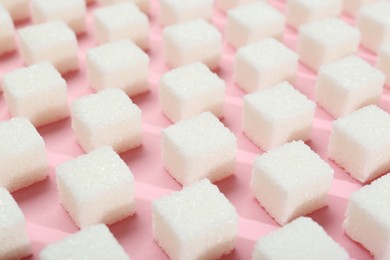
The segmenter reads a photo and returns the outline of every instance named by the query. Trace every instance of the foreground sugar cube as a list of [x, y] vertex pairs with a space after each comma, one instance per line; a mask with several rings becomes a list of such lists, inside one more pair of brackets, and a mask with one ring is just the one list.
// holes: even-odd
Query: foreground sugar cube
[[308, 140], [311, 131], [315, 110], [315, 103], [311, 101], [305, 96], [295, 89], [288, 82], [283, 82], [270, 88], [249, 94], [244, 97], [243, 122], [243, 131], [248, 138], [259, 147], [264, 150], [268, 150], [288, 142], [295, 140]]
[[16, 49], [16, 44], [14, 36], [15, 31], [13, 22], [7, 10], [3, 7], [2, 7], [0, 3], [0, 29], [1, 27], [0, 34], [0, 55], [10, 52]]
[[213, 182], [220, 180], [231, 175], [234, 169], [235, 159], [237, 148], [237, 140], [233, 133], [227, 128], [210, 112], [205, 112], [189, 119], [183, 120], [163, 130], [162, 137], [162, 157], [166, 168], [173, 178], [183, 185], [189, 185], [202, 179], [207, 178]]
[[163, 31], [163, 45], [165, 62], [172, 67], [176, 67], [190, 64], [196, 62], [202, 62], [212, 69], [216, 68], [221, 58], [222, 48], [222, 35], [215, 27], [204, 20], [200, 19], [190, 21], [180, 24], [168, 26]]
[[357, 52], [360, 40], [360, 32], [355, 28], [340, 19], [334, 18], [328, 18], [323, 20], [314, 22], [300, 27], [298, 35], [297, 50], [301, 61], [312, 70], [317, 71], [321, 65], [327, 64], [354, 53]]
[[382, 44], [390, 42], [390, 25], [389, 20], [390, 6], [390, 2], [386, 1], [379, 1], [376, 3], [374, 3], [363, 8], [359, 13], [357, 20], [357, 26], [362, 34], [362, 45], [372, 52], [377, 53], [382, 45]]
[[287, 23], [293, 27], [298, 29], [301, 25], [316, 21], [321, 20], [328, 17], [339, 16], [341, 13], [343, 5], [343, 0], [330, 0], [324, 1], [302, 0], [287, 0], [286, 5], [286, 11]]
[[87, 152], [103, 146], [111, 146], [116, 152], [120, 153], [141, 145], [141, 111], [122, 90], [115, 89], [111, 89], [82, 97], [74, 102], [71, 109], [72, 119], [72, 127], [77, 139], [83, 150]]
[[77, 70], [79, 65], [78, 62], [78, 46], [76, 37], [73, 31], [62, 21], [52, 21], [44, 23], [25, 27], [19, 30], [20, 46], [19, 50], [20, 50], [23, 62], [27, 65], [30, 65], [44, 61], [50, 61], [62, 75], [70, 71]]
[[27, 19], [29, 16], [29, 0], [0, 0], [0, 5], [1, 5], [7, 9], [12, 18], [15, 22], [18, 22]]
[[98, 91], [103, 89], [116, 88], [121, 89], [127, 93], [127, 95], [132, 96], [142, 93], [148, 90], [149, 59], [148, 55], [139, 48], [136, 44], [129, 40], [123, 40], [104, 44], [98, 47], [87, 50], [87, 75], [90, 81], [92, 88]]
[[390, 255], [390, 239], [388, 235], [390, 232], [390, 212], [387, 210], [390, 203], [389, 189], [390, 191], [390, 173], [370, 183], [372, 184], [365, 186], [351, 195], [349, 201], [343, 225], [345, 231], [350, 238], [364, 246], [367, 249], [374, 255], [375, 259], [389, 259]]
[[67, 100], [67, 85], [65, 81], [51, 63], [47, 62], [43, 62], [29, 66], [31, 67], [17, 69], [5, 75], [2, 80], [5, 99], [10, 112], [14, 116], [20, 116], [28, 118], [36, 127], [60, 120], [69, 116], [69, 110]]
[[0, 232], [0, 259], [20, 259], [27, 256], [31, 254], [31, 247], [27, 232], [26, 227], [25, 219], [23, 214], [16, 202], [8, 191], [4, 188], [0, 187]]
[[352, 55], [341, 59], [337, 61], [324, 66], [320, 69], [316, 85], [316, 102], [335, 118], [347, 115], [356, 110], [367, 105], [378, 103], [380, 97], [383, 89], [385, 78], [382, 72], [373, 67], [367, 62], [357, 56]]
[[390, 44], [384, 44], [381, 49], [378, 55], [377, 64], [376, 64], [379, 69], [384, 73], [386, 80], [385, 78], [386, 86], [389, 87], [390, 87]]
[[172, 25], [173, 24], [186, 22], [197, 18], [201, 19], [210, 20], [212, 15], [213, 9], [213, 0], [159, 0], [160, 8], [160, 23], [164, 26]]
[[353, 17], [355, 17], [361, 9], [361, 8], [365, 6], [376, 2], [378, 0], [344, 0], [344, 3], [343, 8], [344, 12], [348, 14]]
[[46, 178], [48, 171], [48, 162], [45, 148], [45, 144], [43, 139], [28, 119], [19, 117], [21, 118], [14, 118], [0, 123], [0, 165], [2, 166], [3, 172], [0, 176], [0, 187], [4, 187], [12, 192], [30, 185]]
[[333, 177], [333, 169], [305, 144], [301, 141], [295, 141], [273, 149], [259, 157], [254, 161], [252, 176], [250, 184], [252, 190], [256, 198], [264, 208], [277, 223], [283, 225], [296, 218], [310, 213], [318, 209], [327, 205], [327, 194], [330, 188]]
[[180, 191], [153, 201], [153, 234], [155, 239], [159, 245], [166, 253], [170, 259], [217, 259], [223, 255], [229, 253], [235, 246], [235, 241], [238, 231], [238, 215], [234, 207], [218, 189], [218, 187], [212, 184], [206, 179], [204, 179]]
[[236, 54], [234, 64], [234, 79], [240, 88], [247, 92], [251, 92], [268, 87], [283, 81], [287, 81], [292, 82], [295, 78], [298, 66], [298, 55], [278, 41], [272, 38], [268, 38], [256, 43], [250, 44], [243, 47], [239, 48]]
[[277, 230], [259, 239], [255, 247], [253, 256], [253, 260], [270, 259], [283, 259], [287, 260], [300, 259], [312, 259], [325, 260], [329, 259], [340, 260], [345, 260], [349, 259], [348, 253], [326, 233], [324, 229], [310, 218], [306, 217], [301, 217]]
[[249, 43], [256, 42], [268, 37], [274, 37], [278, 39], [282, 39], [285, 27], [285, 18], [283, 14], [271, 6], [260, 1], [245, 5], [233, 9], [228, 12], [227, 37], [228, 42], [237, 48], [238, 48]]
[[60, 197], [61, 203], [73, 220], [76, 225], [81, 228], [100, 223], [111, 224], [123, 219], [133, 214], [135, 210], [134, 187], [134, 177], [124, 161], [113, 151], [111, 147], [102, 147], [89, 153], [76, 158], [60, 165], [56, 169], [57, 185]]
[[53, 20], [62, 20], [77, 34], [85, 32], [86, 28], [86, 5], [85, 0], [49, 0], [51, 1], [43, 0], [31, 0], [31, 9], [32, 19], [34, 23], [40, 23]]
[[217, 0], [217, 6], [221, 9], [225, 11], [226, 11], [235, 7], [236, 7], [250, 3], [257, 1], [255, 0]]
[[347, 116], [340, 118], [333, 123], [333, 127], [328, 149], [328, 156], [349, 173], [354, 178], [362, 183], [370, 181], [389, 171], [390, 169], [390, 115], [375, 105], [369, 105], [354, 112]]
[[99, 224], [94, 226], [88, 227], [80, 231], [69, 236], [62, 240], [48, 245], [41, 251], [39, 256], [41, 260], [55, 260], [78, 259], [93, 259], [100, 260], [109, 259], [128, 260], [130, 259], [126, 254], [124, 250], [109, 230], [105, 224]]
[[96, 38], [99, 43], [103, 43], [116, 41], [124, 39], [129, 39], [131, 40], [143, 49], [148, 49], [148, 44], [149, 22], [147, 16], [139, 10], [137, 6], [131, 2], [124, 2], [111, 5], [97, 9], [94, 13], [94, 26]]
[[160, 81], [159, 98], [162, 111], [171, 121], [175, 122], [183, 119], [187, 119], [202, 112], [209, 111], [218, 117], [222, 117], [223, 113], [223, 105], [225, 94], [226, 85], [224, 81], [218, 77], [218, 75], [209, 70], [207, 66], [201, 63], [196, 63], [175, 69], [163, 75]]

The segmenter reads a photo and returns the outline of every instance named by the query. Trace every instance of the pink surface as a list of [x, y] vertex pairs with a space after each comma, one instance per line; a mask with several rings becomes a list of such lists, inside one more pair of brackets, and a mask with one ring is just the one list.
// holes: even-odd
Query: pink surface
[[[162, 114], [158, 102], [158, 82], [162, 74], [170, 69], [164, 63], [162, 55], [162, 46], [161, 29], [158, 24], [158, 1], [152, 1], [152, 11], [150, 16], [151, 28], [150, 38], [151, 48], [148, 52], [151, 58], [150, 75], [150, 92], [133, 98], [133, 101], [143, 110], [143, 143], [141, 147], [121, 155], [134, 174], [136, 181], [136, 214], [116, 224], [110, 226], [110, 229], [132, 259], [167, 259], [167, 257], [154, 241], [152, 236], [151, 213], [151, 204], [154, 199], [182, 188], [164, 169], [160, 153], [160, 131], [171, 124]], [[225, 115], [222, 122], [234, 132], [238, 139], [239, 151], [234, 175], [216, 184], [220, 189], [235, 206], [240, 216], [240, 226], [236, 249], [222, 259], [247, 259], [251, 258], [255, 242], [260, 237], [280, 226], [264, 211], [254, 198], [249, 188], [249, 182], [254, 158], [263, 152], [242, 135], [241, 124], [242, 100], [243, 92], [233, 83], [233, 62], [235, 50], [224, 42], [224, 54], [217, 73], [227, 82], [227, 94], [225, 102]], [[59, 203], [55, 180], [54, 170], [57, 165], [83, 153], [76, 141], [70, 126], [70, 120], [68, 119], [37, 129], [45, 140], [50, 163], [50, 173], [48, 179], [12, 194], [26, 216], [29, 235], [33, 245], [33, 255], [28, 259], [38, 259], [39, 252], [47, 244], [63, 238], [78, 230]], [[349, 195], [362, 186], [332, 162], [329, 163], [335, 171], [335, 176], [329, 196], [329, 205], [309, 215], [324, 227], [329, 234], [345, 248], [353, 259], [373, 259], [367, 251], [347, 237], [341, 227]], [[88, 8], [88, 33], [79, 37], [79, 56], [81, 67], [79, 71], [64, 76], [68, 84], [69, 102], [81, 96], [91, 93], [85, 71], [85, 51], [96, 45], [92, 29], [91, 11], [97, 6], [93, 5]], [[311, 140], [306, 143], [323, 158], [327, 161], [327, 145], [331, 130], [332, 118], [320, 108], [317, 108]], [[313, 100], [316, 75], [301, 65], [294, 86]], [[0, 58], [0, 76], [23, 65], [19, 53], [15, 52]], [[226, 16], [216, 8], [212, 22], [223, 32], [226, 22]], [[287, 29], [284, 41], [289, 47], [294, 48], [297, 33], [291, 29]], [[5, 104], [3, 95], [0, 93], [0, 120], [6, 120], [11, 117]], [[390, 112], [390, 91], [385, 89], [379, 105]], [[375, 56], [361, 49], [360, 55], [372, 63], [375, 61]], [[279, 1], [270, 2], [283, 11], [283, 3]], [[29, 22], [16, 26], [20, 28], [26, 26]], [[345, 19], [353, 23], [349, 18]]]

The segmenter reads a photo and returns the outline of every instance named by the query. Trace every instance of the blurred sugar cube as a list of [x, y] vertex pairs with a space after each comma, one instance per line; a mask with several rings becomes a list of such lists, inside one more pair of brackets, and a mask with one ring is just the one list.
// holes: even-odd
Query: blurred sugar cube
[[96, 94], [91, 94], [83, 97], [73, 102], [71, 109], [72, 121], [72, 127], [78, 141], [83, 150], [87, 152], [103, 146], [111, 146], [116, 152], [120, 153], [141, 145], [141, 111], [124, 92], [118, 89], [104, 90]]
[[0, 3], [0, 29], [1, 27], [0, 34], [0, 55], [13, 51], [16, 49], [16, 44], [14, 34], [15, 34], [15, 30], [13, 22], [8, 12], [5, 8], [1, 6], [1, 1]]
[[333, 160], [354, 178], [362, 183], [370, 181], [390, 171], [390, 115], [386, 112], [375, 105], [369, 105], [335, 121], [334, 122], [328, 148], [328, 157]]
[[162, 249], [166, 252], [170, 259], [180, 259], [184, 260], [201, 259], [219, 259], [222, 255], [230, 253], [235, 246], [235, 240], [238, 233], [238, 215], [234, 207], [218, 189], [218, 187], [212, 184], [206, 179], [204, 179], [194, 184], [179, 191], [153, 201], [153, 211], [152, 218], [154, 238]]
[[[216, 3], [218, 7], [219, 8], [224, 11], [228, 11], [230, 9], [243, 5], [257, 1], [255, 0], [217, 0]], [[256, 0], [259, 1], [261, 0]]]
[[385, 82], [387, 87], [390, 87], [390, 44], [384, 44], [381, 49], [378, 55], [377, 62], [377, 66], [384, 74], [386, 78]]
[[137, 5], [141, 11], [145, 13], [149, 13], [150, 9], [150, 0], [96, 0], [99, 4], [104, 6], [105, 5], [116, 4], [118, 3], [131, 2]]
[[29, 0], [0, 0], [0, 5], [1, 5], [7, 9], [9, 13], [13, 20], [13, 21], [18, 22], [25, 20], [30, 16], [29, 11]]
[[361, 8], [365, 6], [376, 2], [378, 0], [344, 0], [343, 8], [344, 12], [350, 15], [350, 16], [355, 17], [361, 9]]

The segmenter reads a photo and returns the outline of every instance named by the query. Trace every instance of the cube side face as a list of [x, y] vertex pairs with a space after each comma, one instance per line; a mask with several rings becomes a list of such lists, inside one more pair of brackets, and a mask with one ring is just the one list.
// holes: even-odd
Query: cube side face
[[236, 16], [229, 14], [228, 15], [228, 22], [226, 30], [226, 36], [228, 41], [233, 47], [238, 48], [243, 46], [250, 42], [249, 38], [250, 34], [250, 32], [246, 26], [242, 23], [239, 20]]
[[29, 1], [27, 0], [16, 0], [14, 1], [3, 1], [2, 3], [4, 6], [9, 12], [12, 18], [15, 22], [22, 21], [28, 18], [30, 14], [29, 13]]
[[184, 118], [181, 111], [183, 106], [186, 105], [181, 102], [180, 98], [175, 95], [174, 94], [171, 89], [164, 80], [160, 80], [159, 97], [159, 101], [161, 109], [164, 114], [167, 118], [173, 122], [176, 122]]
[[253, 92], [261, 88], [260, 82], [260, 78], [259, 73], [256, 69], [244, 56], [240, 54], [239, 49], [235, 56], [234, 67], [234, 80], [238, 85], [241, 89], [248, 93]]
[[302, 3], [296, 0], [290, 0], [286, 2], [286, 13], [287, 23], [294, 28], [297, 29], [302, 25], [309, 22], [310, 20], [314, 19], [311, 14], [309, 9]]
[[163, 132], [162, 147], [162, 156], [164, 164], [167, 170], [173, 178], [177, 180], [179, 183], [183, 185], [187, 183], [187, 174], [185, 174], [189, 171], [188, 164], [187, 160], [189, 160], [183, 153], [174, 143], [171, 136]]
[[188, 2], [187, 6], [180, 3], [180, 1], [163, 0], [160, 4], [160, 22], [163, 26], [167, 26], [178, 23], [183, 23], [191, 20], [200, 18], [201, 19], [210, 20], [212, 15], [213, 2], [209, 0], [205, 0]]
[[301, 61], [307, 66], [314, 71], [318, 71], [320, 67], [324, 62], [329, 53], [328, 49], [305, 32], [303, 31], [299, 31], [297, 45], [297, 52], [299, 55]]
[[226, 11], [235, 7], [246, 4], [253, 2], [255, 1], [253, 0], [218, 0], [217, 3], [218, 7], [224, 11]]
[[16, 49], [16, 42], [14, 36], [15, 29], [14, 28], [13, 22], [8, 12], [5, 8], [1, 7], [0, 8], [0, 26], [2, 29], [0, 32], [0, 55], [10, 52]]
[[390, 49], [388, 44], [385, 44], [381, 50], [378, 57], [377, 64], [376, 64], [379, 69], [385, 74], [385, 81], [386, 87], [390, 87]]

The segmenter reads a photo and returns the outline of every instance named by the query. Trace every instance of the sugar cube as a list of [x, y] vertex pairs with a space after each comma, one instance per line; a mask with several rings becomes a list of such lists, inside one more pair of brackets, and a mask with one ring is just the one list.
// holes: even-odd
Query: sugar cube
[[329, 0], [325, 1], [317, 0], [287, 0], [286, 5], [286, 11], [287, 23], [293, 27], [298, 29], [301, 25], [320, 20], [330, 17], [338, 16], [341, 14], [343, 5], [343, 0]]
[[222, 117], [223, 113], [223, 105], [225, 94], [226, 85], [224, 81], [218, 77], [218, 75], [209, 70], [207, 66], [201, 63], [192, 64], [177, 68], [170, 71], [163, 75], [160, 81], [159, 98], [162, 111], [171, 121], [175, 122], [183, 119], [187, 119], [202, 112], [209, 111], [218, 117]]
[[222, 35], [215, 27], [204, 20], [200, 19], [196, 19], [191, 21], [166, 27], [163, 31], [163, 47], [164, 57], [167, 64], [172, 67], [176, 67], [190, 64], [196, 62], [202, 62], [212, 69], [217, 67], [221, 58], [222, 46]]
[[13, 116], [20, 116], [28, 118], [36, 127], [60, 120], [69, 116], [69, 111], [67, 99], [67, 85], [65, 81], [51, 63], [47, 62], [42, 62], [29, 66], [31, 67], [17, 69], [5, 75], [2, 80], [5, 99], [8, 107]]
[[136, 5], [131, 2], [124, 2], [115, 4], [100, 8], [94, 11], [94, 26], [96, 38], [99, 43], [103, 43], [127, 39], [131, 40], [143, 49], [148, 49], [149, 20], [146, 15], [140, 11]]
[[357, 17], [357, 26], [360, 31], [362, 35], [361, 43], [364, 47], [373, 52], [376, 53], [378, 52], [382, 44], [386, 43], [390, 43], [390, 2], [386, 1], [379, 1], [377, 2], [362, 8]]
[[132, 173], [123, 160], [115, 153], [111, 147], [104, 146], [60, 165], [56, 169], [56, 176], [58, 189], [61, 203], [65, 209], [69, 214], [77, 226], [82, 228], [100, 223], [111, 224], [123, 219], [133, 214], [135, 210], [134, 187], [134, 178]]
[[20, 117], [21, 118], [14, 118], [8, 121], [0, 122], [0, 151], [0, 165], [2, 166], [3, 172], [0, 176], [0, 186], [5, 188], [12, 192], [30, 185], [41, 180], [45, 179], [48, 173], [48, 162], [45, 148], [45, 144], [43, 139], [28, 119]]
[[238, 48], [249, 43], [256, 42], [268, 37], [274, 37], [280, 40], [282, 39], [285, 28], [285, 16], [273, 7], [260, 1], [245, 5], [233, 9], [228, 12], [228, 17], [226, 34], [228, 42], [235, 47]]
[[206, 178], [196, 183], [179, 191], [153, 201], [153, 213], [152, 217], [153, 225], [153, 234], [155, 239], [159, 245], [166, 253], [170, 259], [184, 259], [188, 260], [197, 259], [217, 259], [223, 255], [229, 253], [235, 246], [235, 241], [238, 231], [238, 215], [234, 207], [218, 189], [218, 187], [210, 183]]
[[296, 259], [307, 260], [311, 259], [324, 260], [332, 259], [335, 260], [348, 260], [349, 258], [348, 253], [326, 233], [324, 229], [310, 218], [306, 217], [300, 217], [281, 228], [259, 239], [255, 247], [253, 258], [253, 260], [270, 259], [277, 259], [292, 260]]
[[294, 141], [276, 148], [258, 157], [254, 162], [252, 176], [250, 184], [252, 190], [256, 198], [264, 208], [277, 223], [283, 225], [296, 218], [310, 213], [318, 209], [327, 205], [327, 194], [330, 188], [333, 177], [333, 169], [314, 152], [302, 141]]
[[379, 69], [383, 72], [386, 78], [385, 83], [387, 87], [390, 87], [390, 44], [384, 44], [381, 49], [378, 55], [377, 64], [376, 64]]
[[32, 65], [32, 64], [44, 61], [50, 61], [62, 75], [70, 71], [77, 70], [79, 65], [78, 62], [78, 45], [76, 37], [73, 31], [62, 21], [51, 21], [41, 24], [28, 26], [18, 30], [20, 41], [20, 50], [23, 62], [27, 65]]
[[201, 19], [210, 20], [212, 15], [213, 9], [213, 0], [159, 0], [160, 8], [160, 23], [164, 26], [172, 25], [173, 24], [186, 22], [195, 19]]
[[0, 186], [0, 259], [20, 259], [27, 256], [31, 254], [31, 247], [27, 232], [26, 227], [25, 219], [23, 213], [9, 192], [4, 188]]
[[360, 40], [360, 32], [355, 28], [343, 21], [337, 18], [326, 18], [326, 19], [301, 26], [299, 29], [297, 45], [297, 51], [300, 57], [300, 60], [307, 66], [316, 72], [321, 65], [327, 64], [354, 53], [357, 52]]
[[390, 188], [390, 174], [387, 174], [368, 185], [355, 192], [350, 196], [343, 226], [346, 233], [351, 239], [361, 244], [373, 254], [375, 259], [389, 259], [390, 255], [390, 239], [388, 235], [390, 232], [390, 210], [389, 212], [390, 198], [389, 194]]
[[72, 121], [72, 127], [77, 139], [83, 150], [87, 152], [106, 145], [111, 146], [116, 152], [120, 153], [141, 145], [141, 111], [124, 92], [118, 89], [108, 89], [95, 94], [91, 94], [83, 97], [73, 102], [71, 109]]
[[162, 131], [162, 157], [166, 168], [173, 178], [183, 185], [188, 185], [205, 178], [215, 182], [231, 175], [234, 169], [236, 152], [237, 152], [237, 140], [233, 133], [227, 128], [210, 112], [204, 112], [199, 115], [180, 121]]
[[98, 91], [103, 89], [118, 88], [126, 92], [130, 97], [144, 92], [148, 90], [149, 58], [147, 54], [134, 43], [127, 39], [104, 44], [98, 47], [92, 48], [87, 51], [87, 75], [90, 81], [92, 88]]
[[238, 49], [235, 56], [234, 67], [234, 79], [238, 86], [246, 92], [251, 92], [268, 87], [286, 80], [291, 82], [294, 81], [298, 66], [298, 55], [277, 40], [272, 38], [268, 38], [259, 42], [246, 45]]
[[2, 7], [0, 3], [0, 29], [1, 27], [0, 34], [0, 55], [10, 52], [16, 49], [16, 44], [14, 36], [15, 31], [13, 22], [7, 10], [3, 7]]
[[221, 9], [225, 11], [226, 11], [235, 7], [236, 7], [250, 3], [257, 1], [255, 0], [217, 0], [217, 6]]
[[375, 105], [369, 105], [354, 112], [347, 116], [340, 118], [334, 122], [328, 148], [328, 156], [349, 173], [354, 178], [362, 183], [370, 181], [385, 173], [389, 172], [390, 168], [390, 115]]
[[64, 239], [48, 245], [40, 253], [39, 258], [42, 260], [55, 260], [78, 259], [91, 259], [100, 260], [109, 259], [128, 260], [130, 259], [126, 254], [124, 250], [109, 230], [105, 224], [98, 224], [81, 230], [69, 236]]
[[353, 55], [341, 59], [327, 65], [322, 66], [317, 77], [316, 90], [316, 102], [329, 113], [336, 118], [347, 115], [356, 110], [367, 105], [379, 103], [378, 102], [382, 92], [385, 79], [383, 73], [373, 67], [367, 62], [357, 56]]
[[86, 5], [85, 0], [49, 0], [51, 1], [43, 0], [31, 0], [31, 7], [32, 21], [35, 23], [40, 23], [48, 21], [57, 20], [61, 20], [65, 22], [76, 34], [82, 33], [86, 31]]
[[150, 0], [97, 0], [97, 2], [101, 5], [106, 5], [119, 3], [128, 2], [132, 2], [137, 5], [142, 12], [147, 13], [149, 12], [150, 8]]
[[288, 82], [283, 82], [270, 88], [252, 93], [244, 96], [243, 123], [243, 132], [250, 140], [263, 150], [268, 150], [288, 142], [295, 140], [308, 140], [311, 131], [315, 110], [315, 103], [311, 101], [305, 96], [295, 89]]
[[361, 8], [365, 6], [376, 2], [378, 0], [344, 0], [343, 8], [344, 12], [350, 15], [350, 16], [355, 17], [361, 9]]
[[29, 0], [0, 0], [0, 5], [3, 5], [8, 11], [14, 21], [17, 22], [27, 19], [29, 16]]

